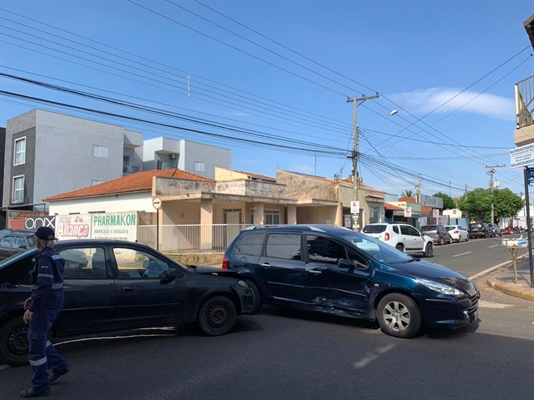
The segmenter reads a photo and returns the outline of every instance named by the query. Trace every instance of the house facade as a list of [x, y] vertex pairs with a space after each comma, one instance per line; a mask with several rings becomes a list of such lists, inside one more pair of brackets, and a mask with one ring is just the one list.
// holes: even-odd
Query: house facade
[[224, 148], [199, 143], [185, 140], [178, 140], [162, 137], [144, 140], [142, 148], [136, 149], [136, 156], [142, 160], [141, 170], [145, 171], [155, 169], [170, 169], [175, 168], [211, 179], [215, 179], [215, 167], [228, 168], [231, 166], [231, 150]]
[[142, 134], [119, 126], [99, 122], [38, 109], [35, 109], [7, 121], [4, 145], [4, 183], [2, 201], [2, 210], [32, 210], [43, 211], [47, 209], [47, 204], [42, 199], [59, 193], [63, 193], [104, 182], [123, 176], [123, 161], [125, 157], [135, 157], [134, 148], [142, 146]]

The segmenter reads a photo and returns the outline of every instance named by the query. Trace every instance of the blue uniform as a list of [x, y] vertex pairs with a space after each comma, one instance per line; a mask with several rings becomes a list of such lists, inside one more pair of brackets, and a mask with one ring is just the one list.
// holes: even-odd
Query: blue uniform
[[32, 384], [35, 391], [41, 393], [50, 391], [49, 375], [46, 370], [51, 369], [54, 373], [69, 367], [64, 358], [59, 355], [48, 339], [48, 333], [61, 311], [64, 303], [63, 280], [63, 273], [65, 261], [61, 255], [49, 248], [45, 248], [38, 253], [35, 266], [31, 273], [30, 280], [32, 287], [31, 305], [28, 310], [34, 313], [29, 323], [28, 339], [29, 343], [29, 361], [33, 371]]

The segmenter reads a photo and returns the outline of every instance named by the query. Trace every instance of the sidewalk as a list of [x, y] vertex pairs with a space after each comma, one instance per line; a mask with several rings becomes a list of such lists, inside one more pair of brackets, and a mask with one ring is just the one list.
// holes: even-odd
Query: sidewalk
[[479, 275], [487, 275], [487, 285], [495, 289], [508, 295], [528, 300], [534, 301], [534, 288], [530, 287], [530, 270], [528, 257], [526, 256], [517, 259], [517, 285], [515, 282], [514, 270], [512, 261], [510, 261], [495, 267], [488, 271], [484, 272]]

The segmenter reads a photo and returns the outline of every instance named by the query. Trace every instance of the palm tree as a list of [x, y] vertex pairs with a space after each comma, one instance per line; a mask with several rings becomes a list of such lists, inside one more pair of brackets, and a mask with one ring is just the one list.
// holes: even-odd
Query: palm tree
[[405, 196], [408, 197], [413, 198], [414, 192], [411, 190], [404, 190], [401, 194], [401, 196]]

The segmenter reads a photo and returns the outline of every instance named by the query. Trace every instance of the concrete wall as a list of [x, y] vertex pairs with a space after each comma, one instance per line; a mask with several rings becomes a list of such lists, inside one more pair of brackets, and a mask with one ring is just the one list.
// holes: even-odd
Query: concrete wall
[[252, 196], [274, 198], [286, 198], [286, 189], [285, 185], [275, 183], [259, 182], [247, 180], [237, 180], [235, 181], [230, 181], [216, 182], [215, 187], [215, 191], [218, 193], [222, 193]]
[[155, 191], [154, 195], [176, 195], [189, 193], [202, 192], [213, 192], [215, 187], [215, 183], [211, 182], [195, 181], [191, 181], [179, 179], [160, 177], [155, 177]]
[[248, 179], [248, 175], [244, 173], [236, 171], [234, 171], [229, 169], [216, 167], [215, 170], [215, 180], [220, 181], [239, 180], [244, 179]]
[[139, 193], [120, 194], [110, 196], [68, 200], [54, 201], [50, 203], [49, 214], [66, 215], [74, 213], [87, 214], [97, 212], [104, 212], [111, 213], [135, 211], [146, 212], [156, 212], [152, 205], [152, 197], [150, 192], [141, 192]]
[[534, 124], [532, 124], [525, 127], [523, 127], [514, 131], [514, 142], [517, 147], [526, 145], [532, 143], [534, 143]]
[[199, 224], [200, 222], [199, 202], [163, 202], [162, 213], [162, 225], [193, 224]]
[[326, 224], [328, 219], [332, 225], [336, 224], [337, 207], [331, 207], [327, 206], [321, 207], [297, 207], [297, 224]]
[[276, 173], [276, 179], [277, 183], [285, 185], [287, 196], [291, 198], [315, 198], [325, 200], [339, 201], [338, 188], [331, 182], [325, 181], [304, 175], [295, 174], [287, 171], [277, 170]]

